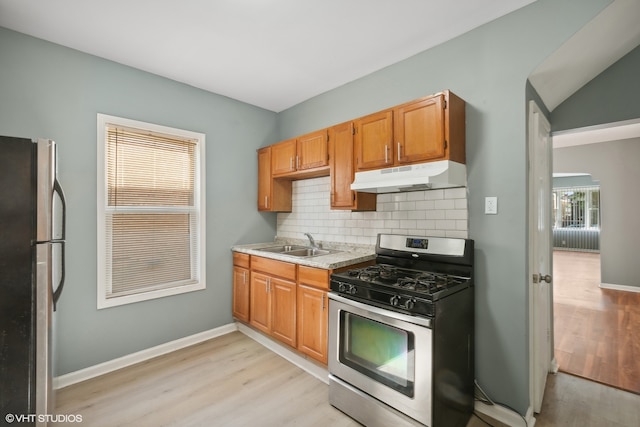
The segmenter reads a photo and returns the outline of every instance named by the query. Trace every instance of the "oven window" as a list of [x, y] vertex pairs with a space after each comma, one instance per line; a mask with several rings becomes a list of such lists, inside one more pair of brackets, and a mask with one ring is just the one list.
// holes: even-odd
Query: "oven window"
[[384, 384], [408, 396], [413, 397], [414, 368], [415, 364], [414, 338], [413, 333], [382, 323], [344, 311], [341, 311], [341, 339], [339, 356], [340, 362], [379, 382]]

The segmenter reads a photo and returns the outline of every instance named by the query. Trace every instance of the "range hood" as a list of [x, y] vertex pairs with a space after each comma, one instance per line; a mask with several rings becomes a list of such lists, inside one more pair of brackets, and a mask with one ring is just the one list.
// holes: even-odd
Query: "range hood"
[[354, 181], [351, 185], [351, 190], [361, 192], [378, 193], [402, 192], [466, 186], [466, 165], [446, 160], [403, 166], [360, 172], [356, 172]]

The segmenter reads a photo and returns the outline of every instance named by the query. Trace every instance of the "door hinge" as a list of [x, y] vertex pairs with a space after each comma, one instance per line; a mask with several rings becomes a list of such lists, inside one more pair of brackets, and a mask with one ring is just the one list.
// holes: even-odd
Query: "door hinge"
[[448, 101], [444, 100], [443, 107], [445, 110], [447, 107], [447, 102]]
[[444, 140], [444, 149], [446, 150], [448, 146], [447, 140]]
[[357, 133], [357, 129], [356, 126], [353, 126], [352, 129], [352, 135], [355, 135]]

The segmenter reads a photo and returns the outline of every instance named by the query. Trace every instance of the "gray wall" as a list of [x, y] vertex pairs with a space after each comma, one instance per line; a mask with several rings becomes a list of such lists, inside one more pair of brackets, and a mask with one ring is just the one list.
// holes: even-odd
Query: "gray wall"
[[610, 284], [640, 287], [640, 280], [638, 276], [638, 254], [637, 243], [640, 239], [640, 228], [636, 226], [640, 204], [639, 192], [637, 186], [640, 181], [640, 138], [554, 149], [554, 172], [584, 172], [591, 173], [594, 179], [600, 181], [601, 207], [601, 217], [602, 221], [600, 237], [601, 267], [601, 282]]
[[[275, 235], [275, 214], [259, 214], [256, 210], [257, 163], [255, 149], [276, 140], [276, 114], [127, 67], [0, 28], [0, 135], [52, 138], [58, 142], [60, 179], [68, 200], [67, 282], [56, 312], [58, 361], [55, 373], [60, 375], [199, 332], [211, 329], [231, 322], [231, 245], [269, 240]], [[96, 306], [96, 116], [98, 112], [206, 133], [207, 290], [97, 311]]]
[[[476, 375], [481, 386], [494, 400], [505, 403], [524, 414], [529, 404], [529, 361], [527, 211], [526, 83], [531, 71], [567, 39], [607, 5], [608, 1], [573, 1], [539, 0], [529, 6], [418, 55], [307, 101], [280, 114], [279, 121], [283, 139], [337, 123], [448, 88], [467, 101], [467, 165], [469, 196], [470, 237], [476, 240]], [[483, 212], [484, 196], [498, 196], [499, 214], [485, 216]]]
[[558, 106], [551, 114], [552, 132], [633, 119], [640, 118], [640, 57], [640, 45], [603, 72]]

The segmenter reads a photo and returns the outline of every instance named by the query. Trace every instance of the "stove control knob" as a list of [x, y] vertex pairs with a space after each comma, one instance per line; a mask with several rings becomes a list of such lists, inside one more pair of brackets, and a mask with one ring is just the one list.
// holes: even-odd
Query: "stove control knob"
[[350, 285], [348, 291], [349, 294], [354, 295], [357, 293], [357, 289], [356, 286], [352, 285]]
[[413, 308], [415, 305], [415, 300], [413, 299], [409, 299], [411, 300], [407, 300], [405, 304], [405, 308], [409, 310], [413, 309]]
[[342, 293], [346, 292], [347, 290], [347, 285], [343, 283], [339, 283], [338, 287], [338, 291]]
[[395, 295], [390, 298], [390, 304], [393, 306], [398, 306], [400, 302], [400, 297], [396, 295]]

